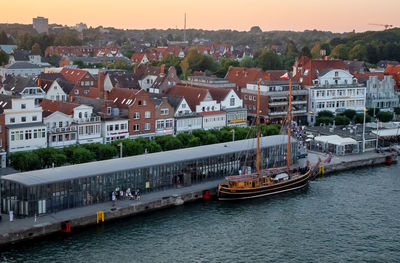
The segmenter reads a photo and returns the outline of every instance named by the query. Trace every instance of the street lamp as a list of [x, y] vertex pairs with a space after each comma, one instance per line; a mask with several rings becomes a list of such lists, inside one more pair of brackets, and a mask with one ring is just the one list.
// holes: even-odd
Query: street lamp
[[367, 111], [366, 107], [364, 107], [364, 111], [363, 126], [362, 142], [362, 150], [364, 154], [365, 151], [365, 129], [366, 115], [366, 111]]
[[120, 148], [120, 158], [122, 158], [123, 154], [123, 144], [121, 141], [118, 145]]
[[234, 143], [235, 139], [235, 130], [233, 129], [231, 130], [232, 134], [232, 140]]

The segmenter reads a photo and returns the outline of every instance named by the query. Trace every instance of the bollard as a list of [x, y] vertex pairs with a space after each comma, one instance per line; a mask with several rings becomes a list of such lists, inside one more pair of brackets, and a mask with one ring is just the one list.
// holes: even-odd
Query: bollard
[[104, 211], [98, 211], [97, 214], [97, 223], [98, 225], [99, 221], [104, 222]]

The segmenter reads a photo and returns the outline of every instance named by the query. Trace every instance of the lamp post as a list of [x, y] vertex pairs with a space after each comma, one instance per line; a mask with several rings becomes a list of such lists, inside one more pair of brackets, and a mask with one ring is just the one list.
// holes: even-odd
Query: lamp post
[[120, 158], [122, 158], [123, 154], [123, 145], [121, 141], [118, 145], [120, 148]]
[[379, 145], [379, 135], [378, 131], [379, 125], [379, 121], [377, 117], [376, 121], [377, 120], [376, 135], [377, 135], [376, 142], [376, 151], [378, 149]]
[[314, 112], [310, 110], [308, 113], [312, 116], [310, 116], [310, 121], [309, 126], [311, 126], [312, 122], [311, 117], [312, 119], [313, 113]]
[[232, 140], [234, 143], [235, 139], [235, 130], [233, 129], [231, 130], [232, 134]]

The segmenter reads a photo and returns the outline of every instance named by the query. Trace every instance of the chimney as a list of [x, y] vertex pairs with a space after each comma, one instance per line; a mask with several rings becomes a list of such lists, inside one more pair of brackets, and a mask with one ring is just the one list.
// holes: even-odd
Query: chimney
[[161, 66], [161, 70], [160, 75], [163, 75], [161, 76], [165, 75], [165, 64], [162, 64]]
[[328, 56], [325, 56], [325, 61], [329, 60], [328, 59]]
[[133, 70], [133, 74], [136, 74], [137, 72], [137, 67], [134, 67]]

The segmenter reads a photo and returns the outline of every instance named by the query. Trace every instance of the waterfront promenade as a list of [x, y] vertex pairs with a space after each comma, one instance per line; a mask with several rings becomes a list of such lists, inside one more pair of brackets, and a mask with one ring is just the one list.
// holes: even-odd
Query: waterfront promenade
[[[15, 219], [10, 223], [8, 215], [2, 214], [2, 220], [0, 223], [0, 246], [19, 241], [32, 239], [61, 231], [61, 224], [66, 221], [70, 222], [72, 231], [77, 228], [86, 226], [96, 224], [98, 211], [104, 211], [105, 223], [111, 220], [170, 207], [201, 199], [204, 191], [209, 190], [212, 196], [214, 193], [218, 184], [223, 182], [223, 180], [213, 180], [190, 186], [143, 194], [140, 200], [118, 200], [114, 209], [111, 201], [94, 205], [65, 210], [58, 212], [37, 217], [36, 222], [34, 217]], [[385, 164], [385, 157], [390, 155], [390, 153], [381, 153], [369, 152], [360, 155], [342, 156], [333, 156], [330, 163], [321, 163], [325, 169], [325, 174], [371, 165]], [[308, 159], [312, 165], [317, 162], [319, 157], [323, 161], [329, 156], [326, 154], [314, 152], [309, 152], [308, 157], [299, 160], [299, 166], [304, 166]]]

